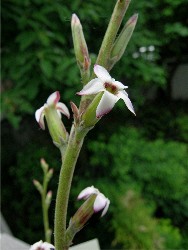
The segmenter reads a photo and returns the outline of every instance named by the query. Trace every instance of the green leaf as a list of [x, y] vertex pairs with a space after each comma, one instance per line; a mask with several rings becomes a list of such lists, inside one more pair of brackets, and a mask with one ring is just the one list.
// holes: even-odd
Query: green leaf
[[47, 78], [51, 78], [52, 76], [53, 69], [52, 64], [51, 62], [44, 59], [41, 59], [40, 64], [41, 69], [44, 74]]

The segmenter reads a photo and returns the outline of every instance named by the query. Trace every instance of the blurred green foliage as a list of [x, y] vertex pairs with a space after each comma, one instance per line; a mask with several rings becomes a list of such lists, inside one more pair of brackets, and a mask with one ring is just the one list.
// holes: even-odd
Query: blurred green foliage
[[[187, 0], [141, 1], [132, 0], [123, 23], [135, 12], [139, 12], [139, 18], [137, 26], [123, 58], [114, 68], [112, 74], [118, 79], [130, 86], [129, 92], [131, 99], [136, 107], [137, 119], [131, 118], [130, 114], [125, 110], [123, 102], [118, 103], [112, 112], [103, 118], [94, 131], [91, 131], [78, 161], [71, 194], [69, 217], [81, 203], [75, 202], [77, 194], [85, 187], [93, 184], [103, 192], [111, 199], [110, 212], [101, 220], [96, 216], [76, 237], [74, 242], [77, 243], [97, 237], [103, 249], [188, 249], [187, 237], [188, 223], [188, 167], [187, 163], [188, 121], [185, 103], [173, 102], [170, 98], [170, 82], [177, 65], [186, 62], [188, 53], [184, 53], [187, 47], [188, 29], [186, 25], [187, 15]], [[3, 168], [2, 179], [2, 210], [14, 234], [18, 237], [30, 243], [37, 241], [43, 237], [43, 230], [40, 203], [40, 198], [32, 183], [33, 178], [40, 179], [40, 158], [44, 157], [50, 166], [54, 168], [55, 173], [50, 186], [53, 192], [53, 200], [50, 214], [51, 226], [53, 221], [55, 202], [55, 191], [57, 187], [60, 164], [60, 156], [52, 144], [47, 131], [41, 132], [34, 120], [33, 112], [45, 102], [50, 93], [58, 89], [61, 93], [61, 100], [67, 102], [71, 99], [77, 103], [80, 98], [75, 96], [76, 92], [81, 89], [80, 78], [73, 52], [70, 23], [72, 13], [76, 13], [81, 20], [91, 56], [94, 63], [115, 2], [111, 0], [107, 1], [93, 0], [88, 1], [74, 0], [70, 1], [34, 0], [2, 0], [2, 7], [2, 74], [2, 142], [4, 146], [2, 150], [2, 164]], [[148, 91], [156, 87], [163, 89], [163, 94], [152, 101], [147, 100]], [[9, 123], [18, 129], [13, 130]], [[70, 128], [70, 123], [66, 123], [66, 127]]]

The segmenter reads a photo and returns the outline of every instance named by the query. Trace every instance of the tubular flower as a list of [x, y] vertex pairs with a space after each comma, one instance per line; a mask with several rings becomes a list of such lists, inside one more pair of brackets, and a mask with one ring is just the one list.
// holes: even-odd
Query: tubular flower
[[55, 250], [55, 248], [52, 244], [45, 242], [44, 243], [41, 239], [40, 241], [34, 244], [30, 247], [30, 250]]
[[108, 209], [110, 204], [110, 200], [103, 195], [98, 189], [94, 188], [94, 186], [90, 186], [92, 187], [88, 187], [81, 191], [81, 193], [79, 194], [77, 199], [79, 200], [82, 199], [87, 200], [91, 195], [96, 194], [96, 196], [95, 200], [93, 204], [93, 209], [95, 213], [100, 211], [103, 210], [101, 216], [102, 218], [105, 215]]
[[35, 117], [37, 121], [42, 129], [45, 129], [44, 116], [45, 116], [49, 131], [53, 141], [56, 146], [59, 147], [63, 146], [66, 142], [68, 137], [68, 134], [61, 119], [61, 113], [65, 115], [69, 118], [70, 116], [68, 109], [65, 104], [64, 104], [60, 102], [59, 103], [60, 95], [58, 91], [56, 91], [48, 97], [47, 102], [39, 109], [35, 112]]
[[129, 87], [124, 85], [120, 82], [115, 80], [115, 79], [111, 77], [107, 70], [103, 67], [99, 65], [95, 65], [94, 67], [94, 71], [97, 77], [84, 86], [84, 87], [81, 91], [76, 94], [81, 95], [89, 95], [96, 94], [100, 92], [104, 92], [96, 110], [96, 117], [99, 118], [108, 113], [109, 113], [119, 99], [123, 99], [128, 109], [134, 114], [135, 114], [133, 106], [129, 98], [127, 93], [124, 89], [128, 88]]
[[44, 130], [45, 128], [44, 117], [46, 114], [46, 112], [45, 111], [50, 108], [54, 108], [56, 109], [59, 116], [61, 119], [61, 113], [68, 117], [69, 118], [70, 116], [69, 111], [65, 104], [64, 104], [60, 102], [59, 103], [60, 97], [59, 91], [55, 91], [57, 92], [52, 93], [48, 98], [46, 103], [40, 108], [35, 112], [35, 116], [36, 120], [39, 124], [42, 129]]

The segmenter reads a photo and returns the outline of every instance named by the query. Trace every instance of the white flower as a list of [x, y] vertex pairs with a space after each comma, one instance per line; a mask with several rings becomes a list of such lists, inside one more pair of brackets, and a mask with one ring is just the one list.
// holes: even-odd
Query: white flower
[[45, 242], [44, 243], [41, 239], [40, 241], [34, 244], [30, 247], [30, 250], [55, 250], [55, 248], [52, 244]]
[[77, 199], [79, 200], [82, 199], [87, 200], [92, 194], [96, 194], [97, 195], [93, 205], [94, 212], [100, 212], [98, 211], [103, 210], [101, 216], [102, 218], [105, 215], [109, 207], [110, 201], [110, 200], [103, 195], [98, 189], [94, 188], [94, 186], [90, 186], [92, 187], [88, 187], [81, 191], [81, 193], [79, 194]]
[[45, 109], [49, 108], [51, 107], [56, 109], [59, 116], [61, 117], [61, 113], [68, 117], [69, 118], [70, 116], [69, 111], [65, 104], [58, 102], [60, 99], [60, 95], [58, 91], [57, 91], [53, 93], [48, 97], [47, 103], [46, 103], [40, 108], [35, 112], [35, 116], [36, 120], [39, 124], [42, 129], [45, 129], [44, 117], [45, 115]]
[[81, 91], [76, 94], [81, 95], [89, 95], [96, 94], [100, 92], [104, 92], [104, 93], [97, 107], [96, 112], [96, 117], [99, 118], [111, 111], [115, 104], [119, 99], [123, 99], [127, 107], [131, 112], [135, 114], [133, 106], [129, 98], [127, 93], [124, 89], [129, 88], [120, 82], [113, 79], [105, 68], [99, 65], [95, 65], [94, 67], [94, 71], [96, 75], [98, 78], [96, 78], [92, 80], [87, 84], [84, 87]]

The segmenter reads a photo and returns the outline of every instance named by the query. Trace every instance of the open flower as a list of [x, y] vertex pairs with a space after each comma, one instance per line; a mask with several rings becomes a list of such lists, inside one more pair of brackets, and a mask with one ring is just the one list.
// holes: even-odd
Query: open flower
[[55, 250], [55, 248], [52, 244], [45, 242], [44, 243], [41, 239], [40, 241], [34, 244], [30, 247], [30, 250]]
[[120, 82], [113, 79], [105, 68], [99, 65], [95, 65], [94, 67], [94, 71], [96, 75], [98, 78], [96, 78], [92, 80], [87, 84], [84, 87], [81, 91], [76, 94], [81, 95], [89, 95], [96, 94], [100, 92], [104, 92], [96, 110], [96, 117], [99, 118], [111, 111], [115, 104], [119, 99], [123, 99], [127, 107], [131, 112], [135, 114], [133, 106], [129, 98], [127, 93], [124, 89], [129, 88]]
[[35, 112], [35, 116], [36, 120], [39, 124], [42, 129], [45, 129], [44, 117], [46, 114], [45, 115], [45, 110], [51, 107], [56, 109], [59, 116], [61, 119], [61, 113], [68, 117], [69, 118], [70, 116], [69, 111], [65, 104], [64, 104], [60, 102], [59, 103], [60, 97], [59, 91], [55, 91], [57, 92], [52, 93], [48, 98], [46, 103], [40, 108]]
[[94, 186], [90, 186], [92, 187], [88, 187], [81, 191], [81, 193], [79, 194], [77, 199], [79, 200], [82, 199], [87, 200], [91, 195], [96, 194], [96, 197], [93, 205], [93, 209], [95, 213], [100, 211], [103, 210], [101, 216], [102, 218], [105, 215], [109, 207], [110, 201], [110, 200], [103, 195], [98, 189], [94, 188]]

